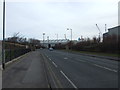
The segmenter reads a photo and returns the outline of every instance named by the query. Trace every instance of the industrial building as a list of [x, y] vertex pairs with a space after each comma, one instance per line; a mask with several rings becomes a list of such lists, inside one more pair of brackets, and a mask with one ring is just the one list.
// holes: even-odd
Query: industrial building
[[120, 26], [115, 26], [117, 27], [110, 28], [109, 27], [108, 32], [104, 33], [103, 36], [103, 43], [107, 37], [112, 36], [116, 36], [118, 40], [118, 36], [120, 36]]

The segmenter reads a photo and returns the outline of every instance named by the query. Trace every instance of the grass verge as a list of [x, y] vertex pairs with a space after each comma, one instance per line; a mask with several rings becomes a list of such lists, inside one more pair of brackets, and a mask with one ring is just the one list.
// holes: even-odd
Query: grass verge
[[70, 50], [65, 50], [65, 49], [62, 51], [73, 52], [74, 52], [86, 54], [96, 55], [103, 56], [115, 57], [119, 57], [120, 59], [120, 54], [112, 53], [107, 53], [99, 52], [95, 52], [83, 51]]

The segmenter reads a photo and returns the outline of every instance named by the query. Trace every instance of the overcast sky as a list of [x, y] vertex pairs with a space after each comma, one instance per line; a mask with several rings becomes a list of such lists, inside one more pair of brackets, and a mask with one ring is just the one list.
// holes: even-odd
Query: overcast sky
[[[118, 24], [118, 2], [119, 0], [79, 0], [72, 1], [74, 0], [70, 0], [62, 1], [64, 0], [58, 1], [56, 0], [52, 1], [52, 0], [48, 2], [47, 0], [45, 1], [39, 1], [35, 0], [37, 1], [29, 1], [23, 2], [25, 1], [17, 2], [13, 1], [11, 2], [7, 2], [6, 5], [6, 37], [10, 37], [11, 36], [15, 33], [20, 32], [21, 35], [26, 37], [29, 38], [43, 39], [43, 33], [44, 31], [46, 40], [48, 35], [50, 39], [55, 39], [57, 38], [56, 34], [58, 34], [58, 38], [60, 39], [64, 38], [64, 34], [66, 34], [66, 36], [69, 40], [70, 38], [70, 31], [67, 31], [67, 28], [71, 28], [73, 32], [73, 39], [77, 39], [76, 40], [82, 35], [84, 37], [89, 37], [98, 36], [99, 34], [99, 32], [95, 24], [99, 24], [98, 25], [102, 33], [106, 32], [105, 31], [105, 24], [107, 24], [107, 28], [111, 28], [117, 26]], [[0, 35], [2, 35], [2, 1], [0, 4], [0, 31]], [[3, 38], [1, 37], [0, 37], [1, 40]]]

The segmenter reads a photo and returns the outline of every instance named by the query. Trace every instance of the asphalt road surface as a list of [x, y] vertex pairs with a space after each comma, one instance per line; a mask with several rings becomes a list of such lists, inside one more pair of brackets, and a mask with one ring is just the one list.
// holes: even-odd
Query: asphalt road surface
[[40, 50], [40, 51], [42, 54], [43, 55], [48, 74], [50, 86], [53, 88], [118, 88], [118, 61], [116, 61], [105, 59], [98, 58], [94, 57], [79, 55], [80, 54], [69, 53], [61, 51], [56, 50], [52, 51], [46, 50]]
[[3, 79], [2, 86], [4, 88], [118, 88], [118, 62], [116, 61], [98, 58], [87, 56], [85, 56], [73, 53], [69, 53], [61, 51], [56, 50], [50, 51], [46, 49], [44, 50], [39, 50], [31, 52], [30, 52], [18, 60], [13, 63], [7, 65], [5, 70], [3, 70], [2, 81]]

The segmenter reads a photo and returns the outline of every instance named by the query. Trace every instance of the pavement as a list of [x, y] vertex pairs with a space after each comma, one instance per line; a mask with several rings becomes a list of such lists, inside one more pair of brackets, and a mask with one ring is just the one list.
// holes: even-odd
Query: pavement
[[44, 50], [38, 50], [31, 52], [30, 52], [26, 55], [24, 57], [20, 58], [16, 61], [7, 65], [5, 70], [3, 70], [3, 79], [2, 77], [3, 83], [3, 88], [118, 88], [118, 65], [120, 62], [112, 60], [102, 58], [92, 57], [86, 55], [81, 55], [74, 53], [70, 53], [56, 50], [50, 51], [46, 49], [42, 49]]
[[38, 51], [34, 51], [29, 53], [28, 54], [21, 58], [17, 61], [9, 64], [7, 65], [5, 70], [3, 70], [2, 80], [3, 80], [2, 84], [3, 88], [47, 88], [48, 86], [48, 84], [46, 76], [44, 69], [43, 63], [40, 53]]

